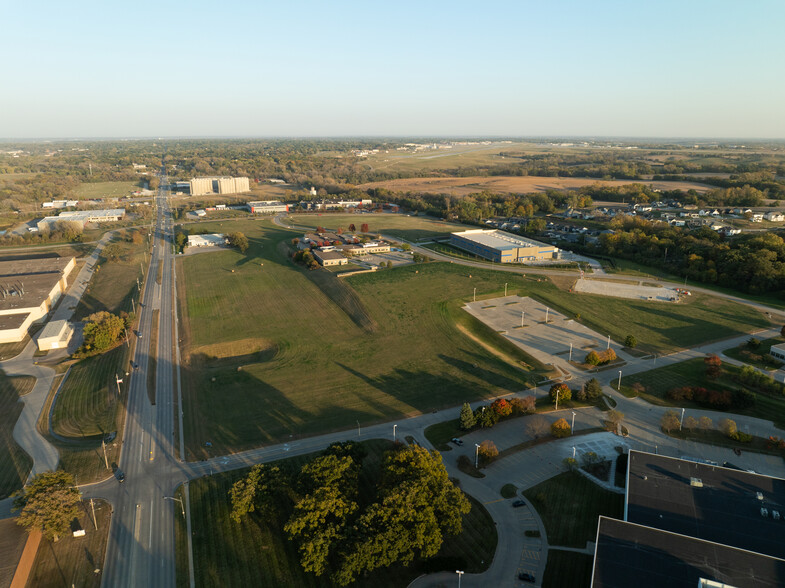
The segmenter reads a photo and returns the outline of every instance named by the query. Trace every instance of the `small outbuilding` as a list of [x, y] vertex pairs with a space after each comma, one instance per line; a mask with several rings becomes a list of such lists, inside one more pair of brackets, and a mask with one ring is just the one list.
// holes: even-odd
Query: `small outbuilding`
[[314, 249], [312, 252], [317, 261], [323, 266], [325, 267], [348, 264], [348, 261], [344, 255], [338, 251], [332, 250], [327, 251], [318, 249]]
[[785, 361], [785, 344], [780, 344], [778, 345], [772, 345], [769, 352], [771, 356], [781, 361]]
[[56, 321], [51, 321], [44, 327], [39, 336], [37, 342], [38, 349], [41, 351], [47, 351], [55, 349], [63, 349], [67, 347], [73, 335], [74, 330], [71, 324], [65, 320], [58, 320]]
[[188, 247], [202, 247], [219, 246], [228, 244], [228, 240], [225, 234], [204, 234], [200, 235], [188, 235]]

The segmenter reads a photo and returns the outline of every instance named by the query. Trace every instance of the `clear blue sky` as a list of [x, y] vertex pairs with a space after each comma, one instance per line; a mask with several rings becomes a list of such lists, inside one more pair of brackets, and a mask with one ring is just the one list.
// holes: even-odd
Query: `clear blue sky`
[[785, 138], [785, 0], [578, 1], [448, 2], [426, 1], [239, 1], [81, 2], [44, 1], [14, 2], [3, 2], [2, 71], [0, 98], [0, 137], [451, 135], [556, 135]]

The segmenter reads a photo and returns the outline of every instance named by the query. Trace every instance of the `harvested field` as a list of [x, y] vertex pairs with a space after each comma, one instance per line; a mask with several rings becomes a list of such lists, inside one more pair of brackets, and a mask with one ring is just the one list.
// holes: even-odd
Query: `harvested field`
[[129, 196], [135, 191], [142, 189], [142, 183], [133, 181], [108, 181], [110, 182], [81, 183], [74, 191], [75, 197], [82, 199]]
[[22, 555], [27, 539], [28, 535], [24, 528], [18, 525], [16, 517], [0, 520], [0, 588], [6, 588], [10, 587], [18, 563]]
[[[575, 189], [596, 184], [604, 186], [621, 186], [631, 184], [634, 180], [599, 180], [595, 178], [570, 178], [523, 176], [476, 176], [470, 177], [416, 178], [399, 179], [368, 183], [359, 185], [359, 189], [382, 188], [399, 192], [419, 192], [444, 193], [459, 196], [484, 191], [503, 193], [527, 193], [544, 192], [549, 189]], [[685, 190], [694, 189], [699, 192], [707, 192], [714, 187], [694, 182], [664, 181], [639, 181], [660, 190]]]
[[461, 231], [471, 228], [461, 224], [445, 222], [431, 217], [385, 213], [363, 214], [351, 214], [335, 213], [313, 214], [299, 214], [289, 217], [295, 225], [311, 228], [321, 226], [329, 230], [335, 230], [341, 228], [348, 232], [349, 225], [354, 224], [358, 231], [363, 223], [368, 223], [370, 235], [379, 233], [412, 241], [428, 240], [440, 236], [446, 236], [452, 232]]

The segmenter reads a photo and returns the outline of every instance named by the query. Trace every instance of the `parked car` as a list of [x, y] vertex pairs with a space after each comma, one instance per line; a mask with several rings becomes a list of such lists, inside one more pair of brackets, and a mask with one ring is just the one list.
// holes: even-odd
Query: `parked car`
[[520, 499], [516, 500], [512, 503], [512, 506], [516, 508], [519, 507], [527, 505], [525, 504], [527, 503], [523, 500]]
[[464, 444], [462, 440], [459, 438], [452, 438], [451, 441], [456, 444], [456, 445], [461, 446]]
[[518, 574], [518, 579], [526, 582], [533, 583], [536, 581], [534, 575], [524, 572], [522, 572]]

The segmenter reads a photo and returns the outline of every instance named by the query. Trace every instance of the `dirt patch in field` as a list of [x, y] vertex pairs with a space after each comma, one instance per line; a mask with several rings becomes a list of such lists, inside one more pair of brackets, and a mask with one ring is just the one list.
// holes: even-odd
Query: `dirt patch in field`
[[191, 357], [200, 356], [205, 365], [212, 367], [241, 356], [252, 356], [256, 357], [258, 362], [264, 361], [268, 361], [274, 357], [278, 350], [276, 345], [272, 342], [265, 339], [257, 338], [248, 338], [240, 340], [201, 346], [190, 351]]
[[562, 290], [569, 291], [573, 288], [577, 280], [577, 277], [565, 276], [549, 276], [550, 281], [557, 287]]
[[[569, 178], [522, 176], [491, 176], [489, 177], [431, 178], [410, 178], [368, 183], [359, 185], [359, 189], [380, 188], [404, 192], [408, 191], [423, 192], [446, 193], [461, 196], [485, 190], [502, 193], [525, 193], [544, 192], [549, 189], [575, 189], [596, 184], [604, 186], [621, 186], [631, 184], [634, 180], [600, 180], [593, 178]], [[699, 192], [705, 192], [714, 188], [700, 183], [672, 181], [639, 181], [647, 185], [651, 185], [654, 189], [667, 190], [679, 189], [684, 190], [694, 189]]]

